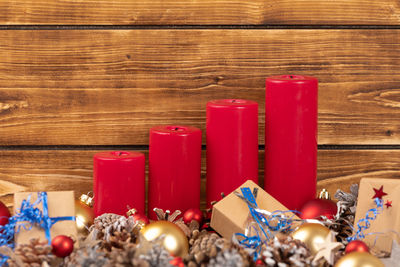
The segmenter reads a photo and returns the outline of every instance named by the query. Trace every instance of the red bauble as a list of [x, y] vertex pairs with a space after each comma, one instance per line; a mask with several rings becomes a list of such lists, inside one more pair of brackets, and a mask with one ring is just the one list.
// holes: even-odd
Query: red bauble
[[337, 212], [337, 207], [336, 203], [331, 200], [325, 199], [315, 199], [309, 201], [304, 205], [300, 211], [301, 213], [300, 215], [301, 219], [320, 219], [320, 216], [324, 216], [328, 218], [329, 219], [333, 219]]
[[8, 222], [9, 218], [11, 215], [8, 209], [5, 205], [4, 203], [0, 202], [0, 225], [6, 225]]
[[60, 235], [55, 237], [54, 237], [51, 243], [52, 249], [52, 253], [58, 257], [63, 258], [69, 256], [72, 252], [74, 248], [74, 241], [69, 237], [64, 235]]
[[257, 259], [256, 263], [255, 261], [256, 266], [264, 266], [264, 262], [260, 259]]
[[150, 223], [150, 222], [147, 216], [143, 214], [139, 213], [134, 213], [136, 214], [132, 214], [131, 217], [133, 217], [134, 221], [136, 222], [140, 222], [146, 225]]
[[191, 223], [192, 220], [194, 220], [198, 222], [201, 225], [202, 222], [204, 217], [202, 211], [196, 208], [189, 208], [183, 215], [183, 221], [187, 224]]
[[362, 241], [358, 240], [354, 240], [347, 244], [347, 245], [345, 249], [345, 253], [347, 254], [353, 252], [369, 252], [369, 247]]

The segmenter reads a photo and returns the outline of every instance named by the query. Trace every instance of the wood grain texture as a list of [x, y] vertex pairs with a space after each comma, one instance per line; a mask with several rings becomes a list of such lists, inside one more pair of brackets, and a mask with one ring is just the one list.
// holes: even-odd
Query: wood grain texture
[[205, 105], [208, 100], [222, 98], [243, 98], [259, 101], [260, 143], [264, 141], [264, 92], [265, 76], [292, 73], [315, 76], [320, 80], [319, 99], [319, 144], [399, 144], [400, 86], [400, 30], [54, 30], [26, 31], [10, 30], [0, 32], [0, 145], [128, 145], [148, 143], [148, 131], [152, 126], [171, 123], [184, 124], [205, 128]]
[[219, 24], [232, 25], [298, 24], [307, 25], [335, 24], [376, 25], [399, 25], [400, 19], [400, 8], [397, 0], [340, 0], [332, 1], [310, 0], [254, 0], [250, 1], [242, 0], [157, 0], [153, 1], [147, 0], [140, 1], [112, 0], [83, 0], [77, 1], [67, 0], [23, 0], [19, 1], [3, 0], [0, 4], [0, 23], [9, 25], [16, 24], [53, 25], [57, 24], [68, 25], [197, 25], [215, 25]]
[[[51, 150], [47, 151], [0, 151], [0, 200], [12, 207], [12, 196], [14, 192], [29, 191], [74, 190], [77, 196], [92, 190], [92, 157], [97, 151], [84, 151]], [[321, 150], [318, 154], [318, 189], [326, 188], [333, 196], [338, 188], [348, 191], [351, 184], [359, 182], [363, 177], [400, 179], [400, 150]], [[205, 153], [203, 153], [202, 168], [202, 205], [205, 206]], [[263, 174], [263, 160], [264, 154], [261, 150], [259, 155], [260, 163], [259, 181], [262, 186]]]

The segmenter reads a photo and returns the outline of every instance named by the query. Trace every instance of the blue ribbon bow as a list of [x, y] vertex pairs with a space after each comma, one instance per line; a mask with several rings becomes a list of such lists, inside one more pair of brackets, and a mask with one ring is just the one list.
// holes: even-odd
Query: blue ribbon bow
[[254, 260], [257, 260], [262, 249], [263, 242], [271, 240], [269, 239], [274, 236], [272, 232], [281, 231], [290, 231], [294, 219], [283, 216], [284, 213], [293, 212], [297, 211], [275, 211], [268, 214], [270, 215], [263, 214], [262, 210], [258, 209], [258, 207], [254, 196], [249, 187], [241, 187], [242, 196], [238, 194], [236, 195], [245, 201], [248, 206], [251, 215], [258, 227], [261, 231], [264, 237], [265, 241], [263, 241], [261, 237], [257, 228], [253, 226], [252, 227], [255, 231], [255, 235], [250, 237], [246, 235], [240, 233], [236, 233], [236, 236], [243, 238], [239, 243], [241, 245], [247, 248], [254, 250], [253, 255]]
[[[51, 243], [51, 237], [50, 230], [53, 225], [57, 222], [67, 220], [71, 221], [75, 221], [75, 216], [51, 217], [49, 216], [48, 203], [48, 199], [47, 192], [38, 192], [38, 199], [34, 203], [30, 203], [31, 196], [29, 195], [27, 199], [22, 201], [21, 207], [15, 215], [9, 218], [9, 222], [5, 225], [0, 227], [0, 246], [7, 246], [14, 249], [13, 239], [15, 234], [20, 232], [21, 229], [29, 230], [36, 226], [43, 228], [45, 232], [45, 236], [48, 241], [49, 246]], [[4, 255], [0, 255], [0, 266], [4, 266], [3, 265], [7, 259]], [[42, 204], [42, 212], [38, 207], [41, 202]]]

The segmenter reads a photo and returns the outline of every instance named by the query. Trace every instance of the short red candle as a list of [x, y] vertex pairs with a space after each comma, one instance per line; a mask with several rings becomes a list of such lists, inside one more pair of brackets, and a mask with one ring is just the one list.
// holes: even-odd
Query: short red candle
[[303, 205], [308, 201], [315, 198], [316, 191], [317, 155], [317, 108], [318, 82], [316, 78], [303, 76], [291, 75], [268, 77], [266, 83], [265, 128], [265, 190], [288, 208], [292, 210], [300, 210]]
[[206, 185], [207, 195], [207, 206], [210, 207], [210, 202], [221, 200], [221, 193], [228, 194], [242, 184], [247, 180], [251, 180], [258, 184], [258, 103], [253, 101], [238, 99], [225, 99], [211, 101], [207, 103], [206, 141], [207, 147], [207, 181]]
[[150, 131], [149, 164], [148, 206], [149, 219], [156, 219], [156, 215], [152, 209], [157, 208], [172, 211], [179, 210], [183, 213], [190, 208], [200, 208], [200, 189], [201, 167], [201, 144], [202, 134], [200, 129], [188, 126], [182, 126], [169, 125], [153, 127]]
[[94, 155], [94, 166], [93, 170], [94, 178], [94, 212], [96, 217], [104, 213], [113, 213], [121, 215], [125, 215], [128, 210], [127, 207], [134, 208], [141, 213], [145, 213], [145, 157], [143, 153], [136, 152], [117, 151], [113, 152], [102, 152]]

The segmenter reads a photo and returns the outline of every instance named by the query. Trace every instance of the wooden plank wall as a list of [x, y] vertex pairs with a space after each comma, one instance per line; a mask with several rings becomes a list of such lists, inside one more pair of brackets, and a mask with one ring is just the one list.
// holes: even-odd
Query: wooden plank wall
[[[148, 152], [148, 131], [153, 125], [172, 123], [193, 125], [205, 130], [205, 105], [208, 100], [219, 98], [244, 98], [257, 101], [260, 105], [260, 145], [264, 143], [264, 81], [267, 76], [290, 73], [316, 76], [319, 80], [318, 188], [326, 187], [333, 194], [339, 186], [343, 189], [365, 177], [390, 178], [400, 179], [400, 47], [400, 6], [396, 0], [345, 0], [332, 1], [310, 0], [220, 0], [157, 0], [153, 1], [97, 0], [67, 1], [55, 0], [17, 1], [5, 0], [0, 2], [0, 199], [11, 207], [13, 193], [20, 191], [73, 189], [79, 194], [92, 189], [92, 157], [95, 152], [106, 150], [138, 150]], [[260, 154], [260, 182], [263, 176], [263, 145]], [[205, 159], [203, 156], [203, 193], [204, 198]]]

